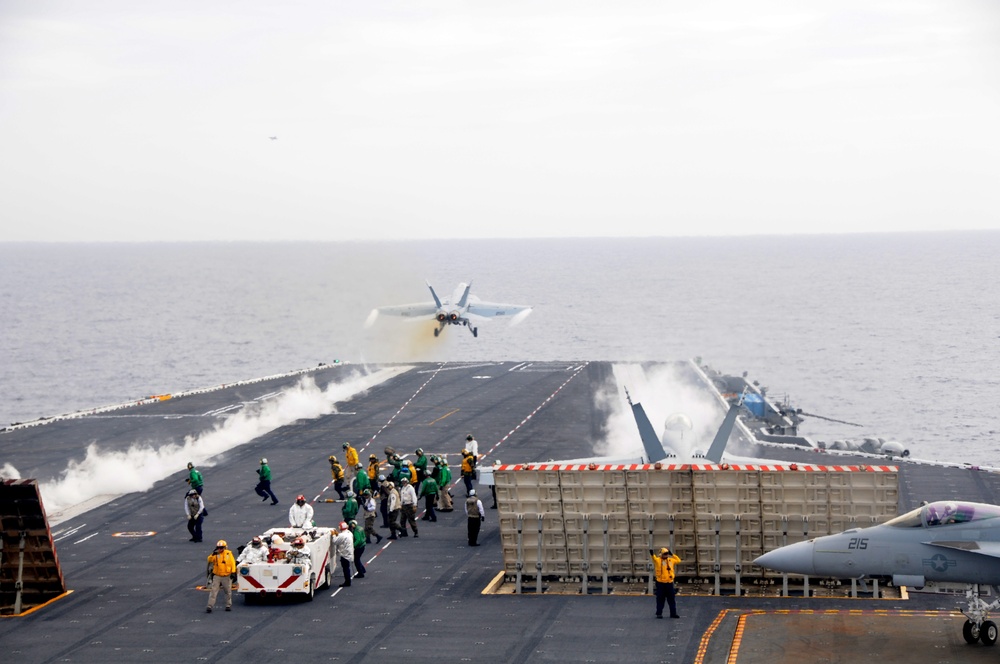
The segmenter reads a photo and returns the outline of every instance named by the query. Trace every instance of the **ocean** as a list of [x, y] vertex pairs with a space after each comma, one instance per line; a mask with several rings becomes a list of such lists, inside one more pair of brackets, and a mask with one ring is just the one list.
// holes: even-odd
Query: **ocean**
[[[0, 364], [0, 425], [268, 375], [334, 362], [617, 360], [676, 360], [697, 357], [718, 370], [748, 375], [805, 412], [863, 425], [856, 427], [810, 417], [801, 432], [819, 441], [870, 436], [900, 441], [921, 459], [1000, 465], [996, 402], [1000, 393], [1000, 312], [994, 290], [999, 277], [1000, 231], [947, 233], [681, 238], [422, 241], [418, 242], [61, 244], [57, 243], [0, 243]], [[517, 327], [498, 320], [480, 325], [478, 338], [461, 328], [448, 328], [436, 339], [427, 326], [380, 319], [370, 329], [363, 326], [372, 307], [430, 300], [425, 279], [444, 297], [460, 282], [473, 282], [472, 292], [487, 301], [534, 305], [533, 313]]]

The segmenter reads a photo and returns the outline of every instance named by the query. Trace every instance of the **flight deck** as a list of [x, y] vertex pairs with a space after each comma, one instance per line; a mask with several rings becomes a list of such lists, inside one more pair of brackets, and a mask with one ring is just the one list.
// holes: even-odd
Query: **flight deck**
[[[749, 590], [743, 596], [713, 595], [710, 587], [682, 586], [678, 601], [679, 620], [654, 619], [654, 599], [641, 591], [604, 594], [594, 578], [585, 594], [571, 585], [538, 594], [530, 580], [521, 594], [495, 589], [505, 565], [497, 510], [488, 510], [478, 547], [468, 547], [461, 480], [452, 487], [457, 507], [434, 522], [418, 521], [420, 536], [368, 545], [364, 556], [369, 574], [348, 587], [319, 591], [311, 603], [292, 598], [247, 605], [236, 599], [232, 612], [205, 613], [205, 561], [216, 539], [226, 539], [232, 550], [268, 528], [287, 524], [287, 509], [301, 492], [314, 504], [316, 525], [329, 526], [341, 522], [340, 503], [325, 502], [333, 497], [327, 457], [349, 440], [365, 459], [389, 446], [406, 453], [448, 454], [454, 475], [466, 435], [475, 434], [485, 463], [536, 463], [595, 454], [591, 444], [604, 438], [610, 417], [606, 400], [596, 397], [614, 388], [614, 369], [609, 362], [501, 362], [370, 366], [340, 365], [162, 399], [143, 399], [121, 408], [59, 418], [0, 432], [1, 460], [43, 483], [57, 481], [67, 468], [123, 456], [116, 475], [100, 475], [86, 500], [49, 515], [68, 594], [25, 615], [0, 618], [0, 656], [7, 662], [148, 662], [297, 660], [351, 662], [417, 661], [522, 662], [732, 662], [995, 661], [1000, 650], [962, 641], [959, 595], [913, 593], [880, 598], [801, 597], [793, 577], [790, 598]], [[893, 461], [899, 468], [899, 510], [906, 511], [923, 500], [954, 499], [994, 503], [1000, 489], [998, 475], [984, 470]], [[205, 543], [190, 543], [182, 508], [186, 455], [203, 454], [197, 464], [205, 476]], [[317, 391], [331, 395], [383, 370], [383, 379], [321, 414], [296, 415], [293, 394]], [[140, 473], [138, 448], [183, 451], [151, 458], [165, 476], [143, 491], [126, 491], [128, 473]], [[264, 502], [253, 492], [260, 457], [269, 459], [278, 506]], [[791, 462], [814, 463], [823, 453], [790, 447], [781, 454]], [[249, 434], [226, 430], [241, 412]], [[871, 463], [871, 458], [838, 457], [839, 463]], [[774, 446], [766, 446], [760, 456], [774, 456]], [[479, 492], [489, 509], [490, 491]], [[287, 415], [271, 418], [270, 407]]]

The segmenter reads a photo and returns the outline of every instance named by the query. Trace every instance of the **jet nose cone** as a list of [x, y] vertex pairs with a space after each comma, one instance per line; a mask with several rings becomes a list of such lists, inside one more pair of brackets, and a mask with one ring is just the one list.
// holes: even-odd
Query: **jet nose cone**
[[814, 571], [813, 553], [814, 549], [812, 540], [784, 546], [767, 553], [755, 559], [754, 563], [763, 567], [781, 572], [808, 575], [812, 575]]

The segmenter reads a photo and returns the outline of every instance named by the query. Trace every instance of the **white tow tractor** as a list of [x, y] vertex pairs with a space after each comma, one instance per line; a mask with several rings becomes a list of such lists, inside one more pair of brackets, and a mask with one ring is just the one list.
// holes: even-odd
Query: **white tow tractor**
[[[331, 553], [332, 538], [339, 532], [335, 528], [321, 527], [298, 528], [293, 527], [280, 527], [267, 530], [260, 536], [267, 551], [267, 561], [238, 564], [238, 580], [236, 590], [244, 595], [245, 602], [250, 603], [258, 598], [270, 595], [279, 597], [289, 594], [303, 594], [311, 602], [317, 588], [329, 587], [332, 582]], [[297, 556], [292, 546], [292, 540], [301, 536], [310, 552], [310, 556]]]

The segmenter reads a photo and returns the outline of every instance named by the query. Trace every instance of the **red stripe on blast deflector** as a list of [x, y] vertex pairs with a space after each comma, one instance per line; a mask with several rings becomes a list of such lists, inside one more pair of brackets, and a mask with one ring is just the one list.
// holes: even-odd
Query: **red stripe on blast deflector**
[[285, 580], [286, 581], [279, 585], [279, 589], [284, 589], [291, 585], [295, 580], [299, 579], [301, 575], [294, 575]]

